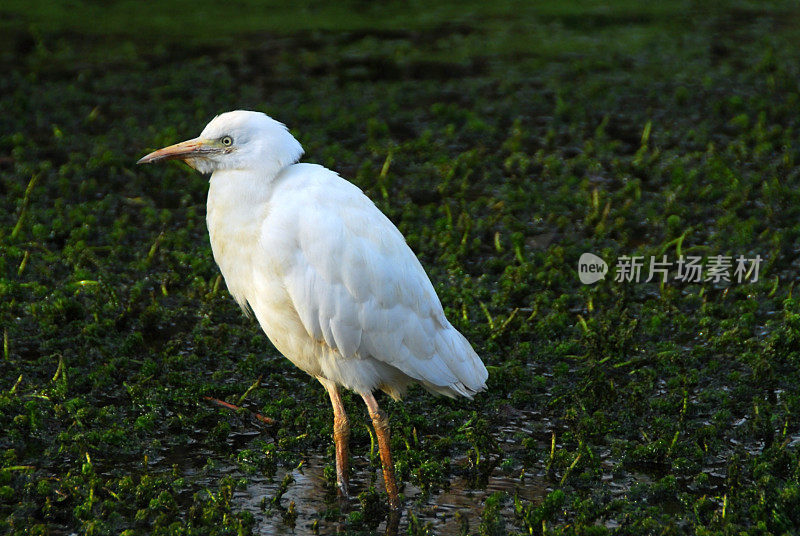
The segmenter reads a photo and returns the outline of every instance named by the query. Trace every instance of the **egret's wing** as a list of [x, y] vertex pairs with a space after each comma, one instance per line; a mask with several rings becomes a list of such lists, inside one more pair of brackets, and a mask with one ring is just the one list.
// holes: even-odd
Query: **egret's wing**
[[284, 284], [308, 335], [337, 350], [344, 358], [374, 358], [393, 366], [432, 389], [445, 393], [470, 395], [483, 388], [487, 376], [486, 369], [468, 342], [446, 319], [439, 300], [424, 270], [398, 230], [359, 189], [324, 168], [313, 166], [320, 175], [319, 180], [299, 185], [283, 196], [286, 214], [303, 205], [291, 234], [295, 242], [292, 257], [286, 264]]

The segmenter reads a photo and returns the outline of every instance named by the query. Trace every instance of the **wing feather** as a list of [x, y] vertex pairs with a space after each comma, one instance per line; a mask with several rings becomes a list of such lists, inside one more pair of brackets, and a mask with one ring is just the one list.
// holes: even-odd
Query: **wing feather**
[[289, 266], [284, 267], [284, 285], [309, 336], [323, 342], [347, 359], [372, 358], [392, 366], [431, 389], [451, 396], [456, 393], [469, 396], [485, 387], [486, 369], [468, 342], [446, 319], [440, 302], [424, 270], [398, 230], [358, 188], [324, 168], [315, 167], [315, 172], [304, 178], [304, 183], [287, 186], [281, 204], [289, 218], [294, 207], [307, 207], [293, 223], [283, 227], [283, 231], [295, 233], [295, 253]]

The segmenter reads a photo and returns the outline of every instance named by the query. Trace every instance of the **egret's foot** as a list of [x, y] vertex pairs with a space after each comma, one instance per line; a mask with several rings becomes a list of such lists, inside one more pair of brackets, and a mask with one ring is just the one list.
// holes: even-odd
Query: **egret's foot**
[[336, 450], [336, 465], [337, 487], [339, 496], [346, 498], [349, 496], [349, 439], [350, 433], [349, 424], [345, 415], [343, 419], [339, 418], [335, 418], [334, 425], [334, 438]]
[[377, 437], [382, 465], [383, 473], [390, 509], [393, 511], [399, 510], [400, 506], [399, 494], [394, 474], [394, 467], [390, 450], [390, 435], [388, 418], [384, 412], [379, 408], [373, 394], [365, 395], [362, 394], [369, 411]]
[[347, 499], [349, 495], [349, 448], [350, 428], [349, 421], [338, 388], [335, 383], [323, 378], [318, 378], [328, 392], [331, 400], [334, 416], [334, 422], [333, 431], [336, 455], [336, 466], [337, 488], [339, 497]]
[[345, 478], [340, 473], [337, 466], [337, 490], [338, 496], [345, 499], [349, 499], [349, 484]]
[[337, 489], [336, 504], [338, 505], [340, 512], [344, 514], [348, 514], [352, 511], [353, 507], [353, 503], [348, 495], [343, 495], [337, 485]]
[[392, 510], [389, 514], [386, 521], [386, 527], [385, 536], [397, 536], [398, 534], [399, 523], [401, 515], [401, 511], [399, 509], [395, 510]]

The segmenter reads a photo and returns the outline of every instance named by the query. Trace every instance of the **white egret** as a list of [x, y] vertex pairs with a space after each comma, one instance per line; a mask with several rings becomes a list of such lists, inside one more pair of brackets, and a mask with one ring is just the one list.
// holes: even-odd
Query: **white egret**
[[149, 153], [138, 164], [179, 158], [201, 173], [211, 173], [207, 205], [207, 222], [213, 254], [232, 296], [246, 312], [250, 309], [277, 350], [300, 368], [318, 380], [327, 390], [333, 407], [337, 481], [340, 494], [347, 495], [349, 472], [349, 424], [338, 386], [356, 391], [366, 403], [377, 437], [386, 488], [392, 510], [400, 507], [390, 450], [388, 419], [372, 395], [378, 389], [398, 400], [408, 385], [417, 382], [433, 393], [469, 397], [486, 388], [487, 370], [467, 340], [448, 321], [428, 276], [398, 230], [357, 187], [321, 165], [297, 163], [304, 150], [284, 125], [262, 113], [238, 110], [216, 116], [196, 138]]

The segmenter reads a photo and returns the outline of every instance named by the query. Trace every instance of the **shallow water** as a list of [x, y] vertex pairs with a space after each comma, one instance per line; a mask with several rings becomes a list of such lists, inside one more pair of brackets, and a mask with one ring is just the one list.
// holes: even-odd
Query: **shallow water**
[[[312, 534], [313, 523], [318, 522], [321, 533], [335, 531], [338, 524], [330, 523], [320, 520], [320, 515], [327, 507], [325, 503], [325, 480], [323, 475], [324, 461], [319, 458], [310, 458], [304, 463], [302, 468], [289, 471], [279, 470], [273, 479], [258, 477], [249, 477], [249, 484], [246, 489], [237, 491], [234, 495], [233, 502], [236, 506], [252, 513], [256, 520], [255, 534]], [[280, 501], [285, 508], [294, 501], [297, 515], [295, 529], [284, 522], [280, 511], [262, 507], [262, 501], [266, 498], [268, 502], [275, 496], [287, 472], [291, 473], [294, 480]]]
[[[255, 533], [265, 535], [331, 534], [344, 530], [347, 512], [360, 510], [357, 495], [368, 488], [373, 478], [377, 478], [376, 488], [382, 490], [381, 474], [374, 475], [367, 459], [354, 457], [350, 502], [343, 504], [332, 503], [324, 476], [324, 467], [331, 461], [320, 455], [314, 455], [304, 459], [301, 467], [289, 471], [280, 468], [274, 478], [248, 477], [249, 485], [235, 494], [233, 500], [235, 507], [250, 511], [256, 519]], [[448, 536], [474, 532], [480, 523], [486, 498], [497, 491], [537, 504], [558, 485], [547, 477], [543, 462], [539, 473], [509, 473], [495, 467], [482, 489], [474, 489], [469, 481], [460, 477], [451, 481], [447, 489], [424, 495], [421, 490], [409, 483], [400, 483], [405, 502], [398, 528], [400, 535], [407, 532], [411, 513], [418, 521], [420, 526], [428, 526], [433, 534]], [[623, 497], [636, 484], [651, 484], [663, 476], [644, 467], [621, 466], [609, 448], [596, 449], [603, 471], [601, 481], [612, 496]], [[537, 449], [549, 451], [552, 430], [549, 422], [543, 424], [532, 413], [508, 415], [508, 425], [498, 430], [495, 436], [499, 446], [507, 454], [522, 447], [512, 438], [519, 432], [538, 436]], [[678, 485], [688, 491], [710, 493], [718, 491], [725, 478], [724, 460], [710, 464], [702, 471], [711, 477], [700, 491], [691, 481], [680, 479]], [[281, 508], [270, 508], [269, 503], [275, 495], [288, 472], [294, 479], [280, 500]], [[297, 515], [294, 527], [284, 522], [282, 514], [292, 502]], [[513, 517], [513, 501], [506, 501], [500, 513], [509, 521]], [[331, 516], [336, 521], [324, 519], [326, 510], [340, 506], [344, 515]], [[602, 521], [607, 528], [614, 529], [620, 524], [618, 520], [609, 518]], [[453, 459], [454, 466], [468, 463], [465, 458]], [[386, 532], [386, 520], [374, 532]], [[539, 433], [532, 431], [531, 423], [538, 423]], [[663, 504], [668, 511], [677, 505]], [[556, 441], [556, 449], [561, 448], [560, 442]], [[230, 472], [238, 472], [234, 466]]]
[[[364, 511], [357, 496], [372, 485], [380, 492], [383, 488], [380, 470], [376, 472], [365, 455], [352, 457], [351, 497], [347, 502], [337, 501], [324, 476], [324, 469], [333, 462], [323, 454], [316, 453], [303, 458], [299, 467], [280, 466], [273, 478], [242, 473], [239, 466], [192, 441], [182, 448], [163, 451], [150, 457], [150, 464], [167, 468], [177, 465], [193, 484], [178, 494], [188, 506], [194, 492], [203, 487], [212, 487], [221, 476], [244, 477], [247, 486], [234, 492], [232, 509], [249, 511], [255, 518], [254, 533], [266, 535], [334, 534], [346, 530], [348, 513]], [[399, 482], [405, 501], [396, 533], [407, 533], [412, 514], [419, 526], [428, 528], [432, 534], [448, 536], [475, 532], [480, 524], [486, 499], [497, 491], [538, 505], [549, 492], [560, 486], [558, 480], [546, 474], [546, 459], [541, 459], [533, 473], [521, 472], [521, 468], [503, 470], [496, 466], [487, 479], [477, 485], [482, 489], [475, 489], [475, 482], [459, 476], [450, 481], [446, 489], [427, 495], [409, 482]], [[511, 410], [504, 416], [505, 426], [497, 428], [493, 435], [504, 460], [509, 454], [524, 448], [518, 439], [522, 435], [536, 438], [536, 449], [546, 457], [555, 434], [555, 450], [563, 448], [560, 439], [565, 430], [535, 412]], [[652, 485], [664, 476], [659, 468], [620, 462], [610, 446], [595, 445], [594, 452], [600, 462], [602, 487], [613, 497], [623, 498], [635, 485]], [[691, 493], [723, 496], [727, 457], [708, 458], [702, 472], [708, 477], [703, 481], [677, 477], [678, 488]], [[261, 434], [257, 429], [235, 435], [230, 446], [235, 450]], [[499, 512], [508, 522], [514, 518], [513, 501], [507, 499]], [[288, 473], [292, 477], [276, 506], [272, 503]], [[609, 530], [618, 527], [621, 520], [610, 517], [601, 521]], [[679, 509], [677, 502], [665, 499], [662, 505], [666, 512]], [[466, 467], [469, 462], [465, 456], [452, 459], [453, 467]], [[763, 449], [763, 445], [747, 444], [747, 451], [755, 453]], [[385, 519], [375, 530], [375, 534], [388, 532]], [[786, 442], [800, 443], [800, 435], [793, 435]], [[292, 510], [297, 517], [286, 516], [287, 509]], [[206, 467], [207, 461], [214, 459], [212, 466]]]
[[[315, 456], [306, 459], [301, 468], [290, 471], [294, 480], [280, 501], [285, 509], [292, 501], [297, 515], [294, 529], [282, 519], [281, 511], [262, 508], [262, 501], [266, 496], [268, 502], [274, 497], [287, 471], [279, 470], [274, 479], [254, 477], [249, 478], [250, 483], [246, 489], [238, 491], [232, 500], [236, 506], [252, 513], [256, 520], [255, 533], [263, 535], [293, 535], [314, 534], [315, 522], [319, 534], [334, 533], [344, 528], [344, 523], [324, 520], [323, 513], [331, 505], [326, 502], [326, 490], [323, 469], [327, 462], [323, 457]], [[497, 468], [489, 478], [486, 489], [477, 490], [471, 489], [465, 480], [457, 479], [451, 483], [448, 490], [423, 498], [420, 489], [406, 483], [403, 493], [406, 499], [399, 525], [399, 533], [406, 533], [410, 511], [422, 525], [429, 524], [434, 533], [445, 536], [458, 535], [465, 524], [474, 528], [479, 524], [483, 509], [474, 506], [484, 504], [486, 497], [500, 490], [524, 499], [537, 502], [549, 491], [542, 477], [526, 475], [523, 479], [508, 477]], [[353, 460], [355, 472], [351, 485], [351, 494], [354, 498], [368, 484], [357, 476], [369, 472], [366, 461]], [[513, 504], [507, 504], [503, 513], [509, 516], [513, 515]], [[375, 531], [380, 534], [386, 530], [386, 520]], [[351, 505], [355, 506], [356, 500], [351, 498]]]

